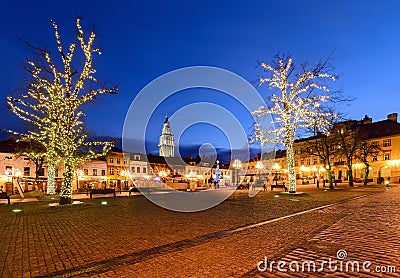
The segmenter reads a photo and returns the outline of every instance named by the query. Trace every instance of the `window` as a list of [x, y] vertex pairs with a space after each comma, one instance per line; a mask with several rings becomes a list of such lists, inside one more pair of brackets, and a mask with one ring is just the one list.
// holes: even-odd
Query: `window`
[[12, 160], [12, 156], [7, 156], [6, 155], [5, 160]]
[[134, 160], [140, 160], [140, 155], [134, 155]]
[[304, 165], [304, 159], [301, 159], [300, 162], [301, 165]]
[[315, 157], [313, 160], [313, 165], [316, 165], [317, 163], [317, 159]]
[[124, 158], [124, 166], [125, 164], [126, 166], [127, 162]]
[[377, 155], [373, 155], [372, 157], [372, 161], [378, 161], [378, 156]]
[[118, 175], [120, 175], [120, 170], [121, 169], [117, 168], [116, 173]]
[[335, 146], [330, 146], [329, 149], [330, 151], [334, 151], [335, 150]]
[[306, 162], [307, 165], [310, 165], [311, 163], [310, 159], [307, 159]]
[[121, 159], [119, 158], [117, 158], [117, 164], [120, 164], [121, 163]]
[[28, 157], [24, 157], [23, 160], [29, 160], [29, 158]]
[[137, 169], [137, 173], [140, 173], [140, 167], [137, 167], [136, 171]]
[[87, 177], [88, 173], [88, 169], [84, 169], [83, 171], [85, 176], [86, 175]]
[[30, 176], [30, 167], [24, 167], [24, 176]]
[[387, 139], [383, 141], [383, 147], [387, 147], [391, 146], [391, 139]]
[[295, 167], [298, 167], [298, 162], [299, 161], [295, 160]]
[[106, 170], [102, 170], [101, 174], [102, 172], [102, 176], [106, 176]]
[[98, 172], [97, 169], [93, 169], [93, 176], [97, 176]]
[[390, 152], [385, 152], [384, 155], [384, 160], [390, 160]]
[[147, 171], [147, 170], [144, 166], [143, 168], [143, 173], [146, 173]]
[[131, 167], [132, 174], [133, 173], [135, 173], [135, 167]]
[[110, 157], [112, 158], [109, 159], [110, 163], [114, 163], [114, 158]]
[[114, 168], [110, 168], [110, 175], [114, 175]]
[[12, 175], [12, 166], [6, 166], [5, 169], [5, 173], [8, 177], [8, 175]]
[[58, 177], [59, 173], [59, 170], [57, 169], [55, 169], [55, 177]]
[[379, 146], [379, 141], [373, 141], [372, 144], [372, 146]]

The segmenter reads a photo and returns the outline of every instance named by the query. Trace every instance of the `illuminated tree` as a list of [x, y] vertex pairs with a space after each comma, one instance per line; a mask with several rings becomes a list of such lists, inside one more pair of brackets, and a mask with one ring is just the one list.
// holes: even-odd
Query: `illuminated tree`
[[[280, 143], [286, 146], [289, 182], [289, 193], [296, 193], [296, 175], [294, 165], [294, 155], [293, 144], [298, 131], [316, 125], [323, 129], [326, 125], [326, 118], [332, 115], [324, 109], [328, 102], [333, 100], [334, 96], [328, 88], [329, 83], [337, 78], [329, 72], [333, 71], [327, 60], [319, 63], [310, 68], [307, 63], [303, 63], [298, 67], [294, 64], [291, 57], [286, 55], [277, 55], [271, 64], [263, 63], [260, 64], [267, 76], [259, 78], [259, 85], [267, 84], [269, 88], [273, 90], [272, 96], [268, 97], [270, 108], [266, 107], [261, 107], [252, 113], [259, 119], [255, 124], [255, 128], [253, 136], [253, 140], [259, 140], [261, 143], [268, 142]], [[261, 122], [266, 114], [271, 114], [275, 123], [275, 129], [271, 130], [266, 130], [262, 128]]]
[[[83, 126], [84, 114], [82, 110], [83, 105], [94, 100], [100, 94], [114, 94], [118, 92], [117, 85], [107, 89], [104, 83], [100, 85], [94, 75], [96, 71], [93, 66], [93, 53], [101, 54], [100, 50], [93, 45], [96, 34], [92, 31], [86, 39], [78, 18], [76, 22], [77, 32], [77, 41], [70, 44], [67, 51], [63, 49], [57, 25], [52, 21], [55, 32], [58, 53], [61, 59], [62, 66], [57, 66], [48, 50], [37, 48], [42, 58], [38, 63], [28, 59], [27, 71], [33, 76], [33, 81], [29, 84], [27, 92], [18, 98], [8, 97], [8, 103], [11, 109], [18, 117], [32, 125], [34, 128], [23, 134], [16, 132], [15, 133], [41, 143], [46, 150], [46, 155], [49, 165], [49, 184], [54, 177], [56, 165], [61, 161], [64, 165], [64, 178], [63, 187], [60, 194], [60, 204], [67, 204], [72, 202], [72, 185], [75, 177], [74, 168], [85, 160], [104, 155], [112, 146], [112, 142], [89, 142]], [[83, 63], [72, 62], [77, 44], [82, 53], [76, 55], [84, 58]]]

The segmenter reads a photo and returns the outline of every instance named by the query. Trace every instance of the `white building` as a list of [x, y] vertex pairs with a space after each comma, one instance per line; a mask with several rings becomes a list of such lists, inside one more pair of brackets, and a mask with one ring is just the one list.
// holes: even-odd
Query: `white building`
[[171, 131], [170, 124], [168, 120], [168, 116], [166, 116], [163, 126], [162, 133], [159, 140], [159, 146], [158, 144], [159, 150], [159, 155], [165, 157], [174, 157], [174, 148], [175, 146], [174, 141], [174, 137], [171, 133]]

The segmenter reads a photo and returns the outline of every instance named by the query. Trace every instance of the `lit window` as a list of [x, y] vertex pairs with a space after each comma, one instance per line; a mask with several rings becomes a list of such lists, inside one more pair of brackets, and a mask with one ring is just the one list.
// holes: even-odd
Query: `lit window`
[[391, 146], [391, 139], [387, 139], [383, 141], [383, 146], [385, 147], [387, 147]]
[[101, 174], [102, 172], [102, 176], [106, 176], [106, 170], [102, 170]]
[[147, 170], [144, 166], [143, 168], [143, 173], [146, 173], [147, 171]]
[[120, 170], [121, 169], [117, 168], [116, 173], [118, 175], [120, 175]]
[[117, 164], [120, 164], [121, 162], [120, 158], [117, 158]]
[[97, 170], [98, 169], [93, 169], [93, 176], [97, 176], [97, 172], [98, 174]]
[[88, 175], [88, 169], [84, 169], [84, 175]]
[[137, 167], [136, 171], [137, 169], [137, 173], [140, 173], [140, 167]]
[[135, 167], [131, 167], [132, 174], [133, 173], [135, 173]]
[[372, 161], [378, 161], [378, 156], [377, 155], [373, 155], [372, 157]]
[[114, 160], [111, 156], [110, 161], [110, 163], [114, 163]]
[[114, 168], [110, 168], [110, 175], [114, 175]]
[[372, 144], [372, 146], [379, 146], [379, 141], [373, 141]]
[[385, 152], [384, 155], [384, 160], [390, 160], [390, 152]]
[[313, 165], [316, 165], [317, 163], [317, 159], [315, 157], [313, 160]]

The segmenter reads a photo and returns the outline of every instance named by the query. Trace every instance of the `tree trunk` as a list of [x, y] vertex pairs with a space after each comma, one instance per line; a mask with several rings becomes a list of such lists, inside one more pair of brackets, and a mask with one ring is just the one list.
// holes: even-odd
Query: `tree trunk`
[[327, 168], [328, 176], [329, 189], [334, 189], [332, 175], [331, 168], [330, 165], [328, 170]]
[[47, 190], [47, 194], [50, 195], [55, 195], [55, 181], [56, 163], [50, 159], [49, 158], [48, 165], [48, 175]]
[[286, 146], [287, 156], [288, 173], [289, 183], [289, 193], [296, 193], [296, 175], [294, 165], [294, 157], [293, 144], [289, 144]]
[[350, 187], [354, 186], [353, 178], [352, 169], [350, 165], [350, 168], [348, 170], [348, 174], [349, 186], [352, 186]]
[[64, 180], [60, 195], [60, 205], [71, 204], [72, 202], [72, 189], [74, 178], [74, 165], [72, 161], [72, 159], [66, 159], [64, 165], [65, 169], [63, 175]]
[[364, 185], [367, 185], [368, 184], [369, 168], [369, 164], [367, 163], [365, 163], [366, 168], [365, 169]]

